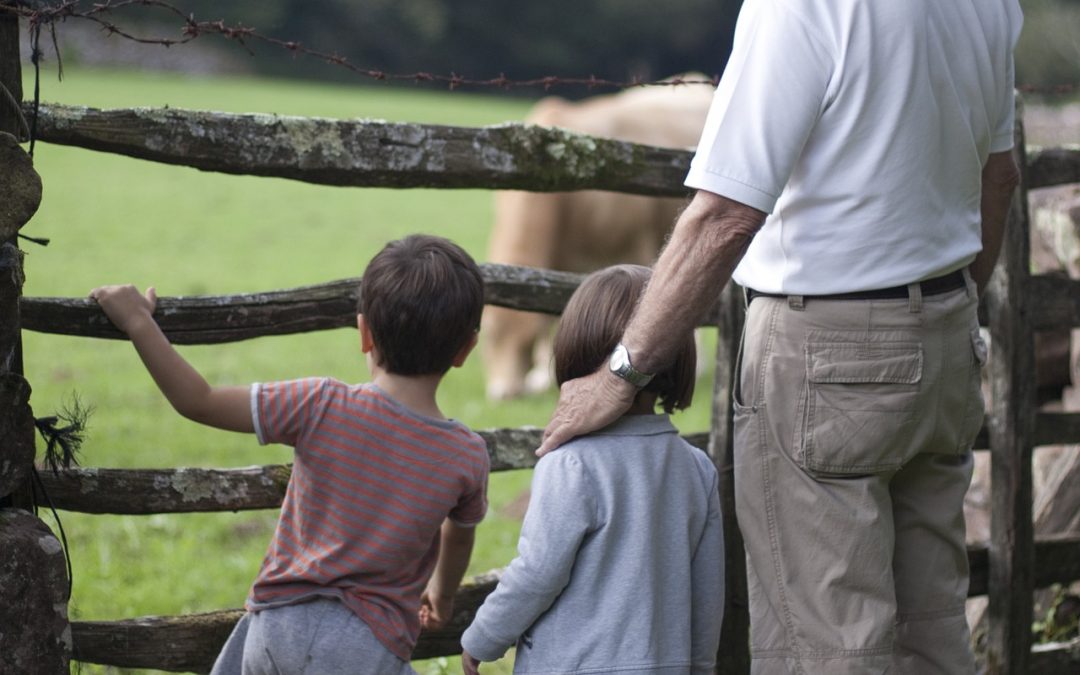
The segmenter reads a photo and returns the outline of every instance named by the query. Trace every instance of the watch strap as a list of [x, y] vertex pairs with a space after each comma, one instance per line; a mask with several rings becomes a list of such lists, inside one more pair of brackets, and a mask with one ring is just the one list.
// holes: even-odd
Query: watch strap
[[609, 368], [613, 374], [640, 389], [648, 384], [653, 379], [654, 375], [641, 372], [633, 367], [628, 350], [622, 343], [618, 343], [609, 361]]

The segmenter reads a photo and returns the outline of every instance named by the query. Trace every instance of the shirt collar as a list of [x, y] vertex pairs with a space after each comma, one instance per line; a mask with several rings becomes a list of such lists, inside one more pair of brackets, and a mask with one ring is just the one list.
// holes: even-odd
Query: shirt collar
[[643, 415], [625, 415], [606, 427], [593, 433], [600, 435], [628, 436], [632, 435], [657, 435], [671, 433], [677, 433], [677, 430], [671, 422], [668, 414], [645, 414]]

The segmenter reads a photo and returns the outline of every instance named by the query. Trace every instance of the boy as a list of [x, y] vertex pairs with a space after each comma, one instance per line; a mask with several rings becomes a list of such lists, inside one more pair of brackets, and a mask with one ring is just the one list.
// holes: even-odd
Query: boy
[[260, 443], [282, 442], [295, 447], [294, 465], [273, 539], [246, 602], [246, 611], [219, 656], [212, 673], [297, 672], [414, 673], [408, 662], [421, 627], [440, 628], [451, 616], [453, 596], [471, 557], [475, 525], [485, 516], [489, 461], [484, 441], [460, 423], [443, 417], [436, 403], [436, 388], [451, 366], [461, 366], [476, 343], [483, 302], [483, 280], [473, 259], [445, 238], [415, 235], [388, 244], [370, 263], [363, 278], [357, 323], [372, 382], [351, 386], [325, 377], [239, 387], [210, 386], [173, 348], [152, 318], [157, 298], [152, 287], [143, 296], [132, 286], [105, 286], [90, 292], [113, 323], [128, 335], [157, 385], [180, 415], [225, 430], [255, 433]]

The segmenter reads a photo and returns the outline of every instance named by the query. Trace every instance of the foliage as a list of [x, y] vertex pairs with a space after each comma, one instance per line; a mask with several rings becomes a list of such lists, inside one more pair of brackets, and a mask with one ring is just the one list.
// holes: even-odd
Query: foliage
[[[221, 3], [213, 0], [166, 0], [198, 21], [221, 21], [230, 28], [249, 28], [265, 36], [296, 43], [304, 48], [347, 59], [354, 67], [404, 75], [421, 72], [480, 80], [506, 75], [511, 81], [540, 77], [595, 77], [617, 81], [650, 80], [692, 70], [715, 76], [722, 72], [728, 56], [741, 0], [672, 0], [663, 4], [644, 0], [549, 0], [541, 4], [516, 0], [472, 0], [456, 3], [445, 0], [368, 0], [360, 4], [343, 0], [270, 0]], [[58, 27], [62, 56], [69, 63], [123, 63], [141, 67], [206, 72], [245, 70], [297, 79], [357, 81], [355, 72], [250, 39], [241, 46], [212, 34], [173, 50], [130, 43], [119, 37], [103, 42], [98, 26], [73, 20]], [[1075, 31], [1080, 22], [1080, 0], [1020, 0], [1026, 21], [1016, 50], [1018, 83], [1026, 87], [1075, 91], [1080, 81], [1080, 42]], [[147, 38], [183, 38], [181, 18], [163, 8], [134, 5], [108, 13], [104, 18]], [[561, 85], [555, 93], [572, 98], [590, 94], [586, 88]], [[515, 92], [533, 97], [542, 93], [539, 87]], [[50, 62], [54, 55], [46, 48], [43, 59]], [[427, 86], [443, 89], [444, 82]]]
[[1017, 83], [1042, 86], [1073, 85], [1080, 87], [1080, 13], [1080, 0], [1022, 0], [1025, 22], [1016, 51]]
[[1080, 597], [1065, 587], [1055, 584], [1051, 591], [1053, 595], [1049, 606], [1043, 615], [1034, 622], [1033, 629], [1033, 642], [1039, 643], [1066, 642], [1080, 635]]

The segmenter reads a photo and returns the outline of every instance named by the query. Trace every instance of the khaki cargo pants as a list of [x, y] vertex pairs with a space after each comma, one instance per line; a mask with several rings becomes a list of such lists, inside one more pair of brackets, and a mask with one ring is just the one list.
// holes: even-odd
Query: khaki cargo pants
[[909, 287], [909, 298], [897, 300], [832, 300], [756, 297], [749, 304], [735, 408], [735, 482], [738, 521], [747, 547], [753, 673], [908, 673], [922, 675], [975, 672], [964, 611], [968, 573], [962, 505], [972, 472], [971, 446], [985, 415], [979, 381], [986, 348], [978, 334], [975, 288], [966, 274], [967, 288], [923, 297], [918, 286]]

